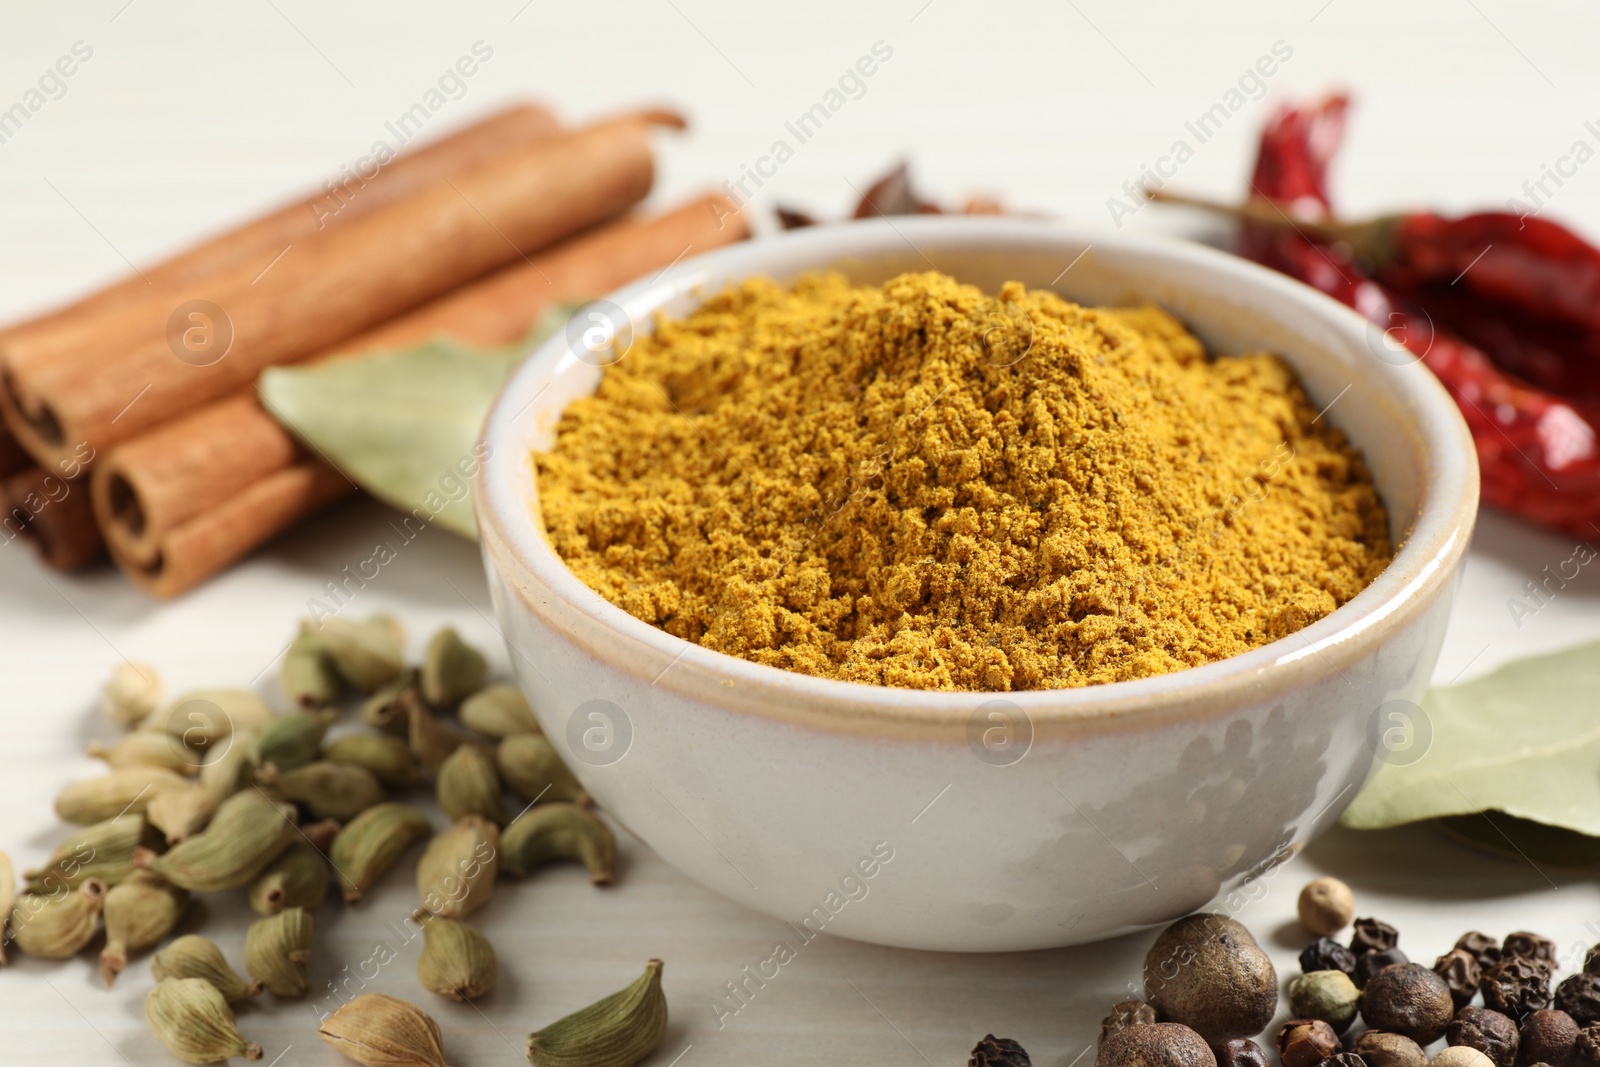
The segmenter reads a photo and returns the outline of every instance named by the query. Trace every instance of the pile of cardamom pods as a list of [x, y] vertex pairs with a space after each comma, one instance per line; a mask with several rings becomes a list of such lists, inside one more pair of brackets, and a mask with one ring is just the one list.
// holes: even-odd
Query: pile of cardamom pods
[[[10, 860], [0, 852], [0, 965], [9, 943], [30, 956], [66, 961], [84, 951], [105, 927], [99, 969], [109, 988], [135, 953], [156, 948], [179, 928], [194, 894], [244, 891], [258, 916], [243, 938], [244, 978], [233, 970], [219, 945], [197, 933], [176, 937], [153, 954], [145, 1017], [157, 1038], [181, 1061], [199, 1064], [264, 1054], [240, 1032], [231, 1005], [269, 990], [275, 997], [304, 997], [318, 910], [334, 883], [346, 904], [355, 906], [418, 842], [428, 839], [416, 868], [419, 904], [411, 918], [424, 934], [417, 975], [425, 991], [464, 1002], [493, 990], [499, 969], [491, 943], [465, 920], [488, 902], [500, 875], [525, 878], [547, 862], [583, 862], [596, 886], [612, 882], [616, 838], [545, 736], [518, 687], [488, 683], [487, 659], [449, 627], [432, 636], [420, 667], [405, 664], [403, 627], [392, 616], [361, 619], [305, 621], [283, 658], [279, 682], [294, 710], [279, 714], [253, 689], [192, 691], [168, 702], [155, 668], [127, 661], [118, 666], [103, 692], [103, 712], [130, 731], [114, 744], [89, 750], [109, 765], [108, 773], [69, 785], [54, 802], [57, 815], [81, 828], [64, 839], [42, 867], [25, 872], [20, 895]], [[534, 1066], [632, 1067], [658, 1045], [668, 1022], [657, 959], [630, 986], [529, 1035], [526, 1054]], [[379, 993], [354, 997], [321, 1021], [320, 1036], [359, 1064], [446, 1067], [439, 1027], [415, 1005]], [[430, 783], [451, 825], [436, 834], [427, 815], [389, 795]], [[328, 737], [343, 704], [358, 701], [365, 730]]]

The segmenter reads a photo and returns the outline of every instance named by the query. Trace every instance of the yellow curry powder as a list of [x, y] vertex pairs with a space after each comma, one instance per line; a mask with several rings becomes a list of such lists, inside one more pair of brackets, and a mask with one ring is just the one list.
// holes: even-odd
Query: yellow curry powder
[[934, 272], [856, 288], [837, 275], [808, 276], [790, 290], [760, 279], [726, 290], [682, 320], [666, 320], [605, 371], [597, 392], [565, 410], [553, 452], [536, 456], [544, 522], [552, 545], [582, 581], [629, 614], [710, 649], [814, 676], [918, 689], [1011, 690], [1081, 686], [1164, 673], [1228, 657], [1300, 629], [1357, 594], [1391, 559], [1385, 513], [1361, 457], [1312, 405], [1281, 358], [1264, 354], [1212, 359], [1178, 321], [1156, 308], [1092, 309], [1010, 282], [995, 299]]

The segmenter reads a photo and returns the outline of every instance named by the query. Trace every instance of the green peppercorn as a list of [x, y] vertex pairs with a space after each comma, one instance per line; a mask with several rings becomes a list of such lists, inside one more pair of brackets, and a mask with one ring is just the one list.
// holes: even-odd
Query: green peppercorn
[[1358, 1012], [1361, 995], [1350, 976], [1339, 970], [1321, 970], [1298, 976], [1289, 986], [1289, 1009], [1296, 1017], [1322, 1020], [1327, 1023], [1338, 1033], [1343, 1033], [1354, 1020]]

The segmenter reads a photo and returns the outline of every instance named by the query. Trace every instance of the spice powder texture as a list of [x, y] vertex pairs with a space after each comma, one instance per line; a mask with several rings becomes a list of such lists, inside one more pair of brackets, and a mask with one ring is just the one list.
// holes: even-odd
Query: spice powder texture
[[1281, 358], [1264, 354], [1209, 359], [1199, 341], [1159, 308], [1091, 309], [1009, 282], [995, 298], [934, 272], [860, 288], [833, 274], [805, 277], [791, 289], [758, 279], [727, 289], [681, 320], [664, 319], [604, 373], [596, 393], [565, 409], [553, 451], [534, 457], [547, 538], [580, 580], [635, 617], [710, 649], [805, 674], [895, 687], [994, 691], [1070, 687], [1150, 676], [1219, 660], [1296, 631], [1357, 594], [1391, 559], [1385, 512], [1360, 455], [1316, 411]]

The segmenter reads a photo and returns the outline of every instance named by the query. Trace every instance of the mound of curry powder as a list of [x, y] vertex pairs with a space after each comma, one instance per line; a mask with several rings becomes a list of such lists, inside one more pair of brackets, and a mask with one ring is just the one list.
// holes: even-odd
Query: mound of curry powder
[[682, 320], [665, 320], [604, 372], [598, 391], [565, 410], [553, 451], [535, 457], [544, 524], [553, 547], [582, 581], [629, 614], [707, 648], [805, 674], [896, 687], [995, 691], [1083, 686], [1169, 672], [1234, 655], [1300, 629], [1358, 593], [1391, 559], [1385, 512], [1360, 455], [1309, 401], [1286, 363], [1271, 354], [1211, 358], [1177, 320], [1155, 308], [1087, 308], [1011, 282], [995, 298], [934, 272], [860, 288], [833, 274], [807, 277], [790, 289], [756, 279], [725, 291]]

